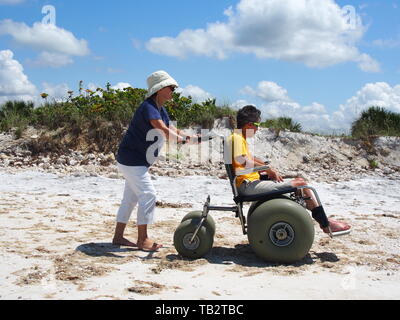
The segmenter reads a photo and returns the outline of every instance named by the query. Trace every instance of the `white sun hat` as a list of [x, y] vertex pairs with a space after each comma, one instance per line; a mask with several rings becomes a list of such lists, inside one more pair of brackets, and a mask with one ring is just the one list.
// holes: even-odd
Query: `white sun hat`
[[179, 87], [179, 86], [176, 80], [171, 77], [167, 72], [163, 71], [158, 71], [151, 74], [147, 80], [148, 88], [148, 92], [146, 96], [146, 99], [150, 97], [157, 92], [162, 89], [169, 86]]

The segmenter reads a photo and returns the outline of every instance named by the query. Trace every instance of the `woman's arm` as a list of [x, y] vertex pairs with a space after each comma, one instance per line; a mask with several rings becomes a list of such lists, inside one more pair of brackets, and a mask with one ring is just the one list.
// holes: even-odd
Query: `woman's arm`
[[181, 130], [177, 129], [174, 125], [170, 124], [170, 129], [175, 133], [180, 136], [184, 137], [188, 140], [195, 143], [200, 142], [199, 137], [200, 136], [190, 136], [186, 134]]
[[161, 120], [150, 120], [151, 125], [156, 129], [160, 130], [169, 141], [178, 141], [178, 143], [180, 143], [187, 142], [186, 135], [185, 137], [181, 136], [177, 130], [174, 130], [166, 126], [164, 122]]
[[185, 136], [187, 135], [183, 134], [181, 130], [177, 129], [174, 125], [170, 124], [169, 128], [178, 135]]

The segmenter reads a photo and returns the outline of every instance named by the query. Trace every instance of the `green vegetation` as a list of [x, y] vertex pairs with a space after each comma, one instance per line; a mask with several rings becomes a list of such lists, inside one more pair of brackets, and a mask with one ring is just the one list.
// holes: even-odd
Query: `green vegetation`
[[300, 132], [302, 131], [302, 127], [300, 123], [294, 122], [291, 118], [285, 117], [280, 117], [280, 118], [268, 120], [262, 123], [261, 127], [274, 129], [279, 131], [282, 130], [288, 130], [292, 132]]
[[192, 125], [198, 125], [205, 129], [210, 129], [213, 127], [215, 119], [220, 119], [224, 117], [235, 116], [237, 112], [226, 106], [216, 106], [216, 99], [210, 99], [200, 104], [196, 103], [193, 103], [191, 98], [182, 97], [178, 94], [174, 94], [174, 99], [166, 103], [166, 108], [172, 121], [177, 121], [179, 127], [182, 128], [188, 127]]
[[379, 163], [375, 160], [370, 160], [369, 163], [370, 168], [374, 170], [378, 168], [379, 167]]
[[362, 113], [359, 119], [355, 121], [352, 125], [352, 136], [356, 138], [367, 139], [373, 136], [400, 136], [400, 114], [392, 112], [380, 107], [372, 107]]
[[[114, 90], [108, 83], [105, 89], [99, 88], [94, 91], [83, 89], [82, 82], [79, 82], [79, 95], [73, 97], [73, 91], [68, 92], [68, 98], [64, 101], [48, 101], [48, 94], [42, 93], [44, 104], [35, 108], [33, 102], [11, 101], [0, 106], [0, 131], [7, 132], [14, 128], [14, 133], [17, 138], [21, 137], [24, 130], [29, 126], [46, 131], [57, 131], [57, 136], [47, 137], [42, 144], [48, 147], [52, 139], [58, 141], [57, 149], [62, 148], [73, 148], [80, 144], [92, 145], [90, 149], [96, 151], [113, 152], [118, 146], [119, 142], [135, 111], [145, 99], [146, 90], [135, 88], [126, 88], [122, 90]], [[176, 121], [179, 128], [195, 125], [199, 125], [205, 128], [212, 128], [215, 119], [234, 115], [235, 111], [226, 106], [216, 106], [216, 100], [209, 100], [199, 104], [193, 103], [191, 98], [182, 97], [176, 92], [173, 98], [166, 106], [169, 112], [171, 120]], [[41, 147], [35, 146], [29, 146], [39, 152], [43, 151]]]
[[[82, 82], [79, 82], [79, 95], [74, 96], [72, 91], [68, 91], [68, 97], [62, 101], [50, 101], [47, 93], [40, 94], [44, 103], [36, 108], [32, 102], [14, 101], [7, 102], [0, 106], [0, 132], [9, 132], [12, 128], [16, 138], [20, 138], [29, 125], [44, 133], [36, 144], [28, 147], [35, 152], [39, 153], [49, 149], [72, 149], [85, 144], [88, 150], [107, 152], [114, 152], [135, 111], [145, 99], [146, 90], [137, 88], [126, 88], [122, 90], [114, 90], [109, 83], [105, 89], [99, 88], [94, 91], [84, 89]], [[174, 93], [173, 99], [166, 104], [171, 120], [176, 121], [179, 128], [199, 125], [203, 128], [212, 128], [215, 120], [219, 118], [228, 117], [234, 125], [237, 112], [226, 105], [218, 106], [215, 99], [199, 103], [193, 103], [192, 99]], [[400, 136], [400, 114], [391, 112], [379, 107], [372, 107], [362, 113], [359, 119], [352, 124], [352, 138], [361, 139], [367, 148], [373, 153], [373, 141], [376, 136]], [[287, 116], [262, 122], [261, 127], [274, 129], [278, 137], [282, 130], [288, 130], [292, 132], [302, 132], [302, 126]], [[370, 163], [371, 168], [376, 167], [376, 163]]]
[[30, 120], [29, 120], [32, 116], [34, 112], [34, 104], [30, 102], [28, 103], [21, 101], [9, 101], [4, 104], [0, 109], [0, 131], [8, 131], [13, 128], [17, 128], [17, 131], [22, 132], [30, 124]]
[[[46, 102], [41, 106], [35, 108], [32, 102], [8, 102], [0, 107], [0, 131], [8, 131], [12, 128], [25, 124], [35, 126], [42, 126], [53, 130], [65, 126], [79, 126], [96, 120], [108, 121], [126, 126], [131, 119], [134, 112], [145, 99], [146, 90], [134, 88], [126, 88], [122, 90], [117, 90], [111, 89], [109, 83], [106, 89], [99, 88], [95, 91], [79, 89], [80, 93], [77, 97], [72, 97], [73, 92], [68, 92], [69, 96], [67, 100], [62, 102], [54, 102], [50, 103], [47, 101], [48, 95], [45, 93], [40, 94]], [[177, 122], [179, 127], [187, 127], [193, 125], [203, 125], [205, 128], [212, 127], [215, 119], [235, 115], [235, 111], [226, 106], [221, 107], [216, 105], [216, 100], [209, 100], [199, 104], [193, 103], [191, 98], [182, 97], [180, 94], [174, 94], [173, 100], [167, 103], [166, 107], [172, 120]]]

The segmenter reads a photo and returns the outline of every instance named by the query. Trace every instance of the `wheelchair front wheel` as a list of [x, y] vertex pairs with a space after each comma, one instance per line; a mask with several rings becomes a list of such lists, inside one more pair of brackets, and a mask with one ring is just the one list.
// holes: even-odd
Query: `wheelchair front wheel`
[[[198, 224], [201, 220], [202, 216], [202, 211], [194, 211], [189, 213], [182, 219], [181, 223], [187, 220], [195, 219]], [[209, 213], [204, 223], [205, 227], [211, 231], [213, 235], [215, 234], [216, 226], [215, 222], [211, 215]]]
[[182, 222], [177, 229], [174, 234], [174, 245], [178, 253], [184, 257], [193, 259], [197, 259], [201, 258], [207, 254], [211, 249], [213, 245], [214, 238], [214, 234], [211, 229], [204, 225], [200, 229], [193, 241], [191, 243], [191, 239], [192, 239], [199, 222], [199, 219], [190, 219]]

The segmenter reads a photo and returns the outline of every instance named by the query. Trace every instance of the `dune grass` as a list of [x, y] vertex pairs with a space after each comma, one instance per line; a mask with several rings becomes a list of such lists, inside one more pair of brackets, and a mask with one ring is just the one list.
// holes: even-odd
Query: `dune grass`
[[[114, 90], [108, 84], [106, 89], [99, 88], [94, 91], [83, 89], [80, 84], [79, 95], [73, 97], [73, 91], [68, 92], [69, 96], [63, 101], [57, 101], [49, 102], [47, 93], [42, 94], [43, 104], [36, 107], [33, 102], [15, 101], [9, 101], [0, 106], [0, 132], [8, 132], [13, 129], [16, 138], [20, 138], [26, 128], [30, 126], [48, 131], [58, 131], [58, 137], [70, 136], [70, 146], [74, 147], [73, 143], [77, 143], [79, 137], [84, 136], [88, 143], [94, 143], [99, 150], [113, 151], [117, 146], [135, 111], [145, 99], [146, 90], [138, 88], [126, 88], [122, 90]], [[226, 105], [219, 106], [214, 98], [200, 103], [193, 103], [192, 98], [182, 96], [178, 93], [174, 93], [173, 99], [166, 104], [171, 120], [175, 121], [180, 129], [193, 126], [212, 129], [215, 119], [228, 117], [234, 127], [237, 111]], [[352, 126], [351, 135], [345, 137], [353, 139], [360, 139], [368, 145], [372, 145], [373, 136], [400, 136], [400, 114], [388, 111], [379, 107], [372, 107], [362, 113]], [[288, 130], [292, 132], [302, 132], [302, 126], [287, 116], [275, 119], [269, 119], [262, 123], [261, 127], [270, 128], [276, 131], [278, 136], [282, 130]]]
[[[73, 92], [68, 92], [69, 97], [63, 101], [57, 101], [49, 102], [47, 93], [42, 93], [43, 104], [36, 107], [32, 102], [16, 101], [10, 101], [0, 106], [0, 132], [8, 132], [13, 129], [16, 138], [20, 138], [25, 129], [29, 126], [46, 131], [57, 131], [57, 139], [63, 137], [69, 137], [67, 147], [74, 148], [76, 144], [85, 139], [87, 144], [94, 144], [94, 150], [113, 152], [118, 146], [123, 134], [130, 122], [135, 111], [145, 99], [146, 90], [137, 88], [126, 88], [122, 90], [114, 90], [108, 84], [106, 89], [99, 88], [94, 91], [83, 89], [80, 84], [79, 95], [73, 97]], [[227, 106], [218, 106], [215, 100], [208, 100], [202, 103], [193, 103], [191, 97], [187, 98], [175, 93], [172, 101], [168, 102], [166, 106], [172, 121], [176, 121], [179, 128], [197, 125], [206, 128], [213, 128], [215, 118], [232, 117], [236, 112]], [[51, 139], [47, 137], [45, 142], [47, 146]]]

